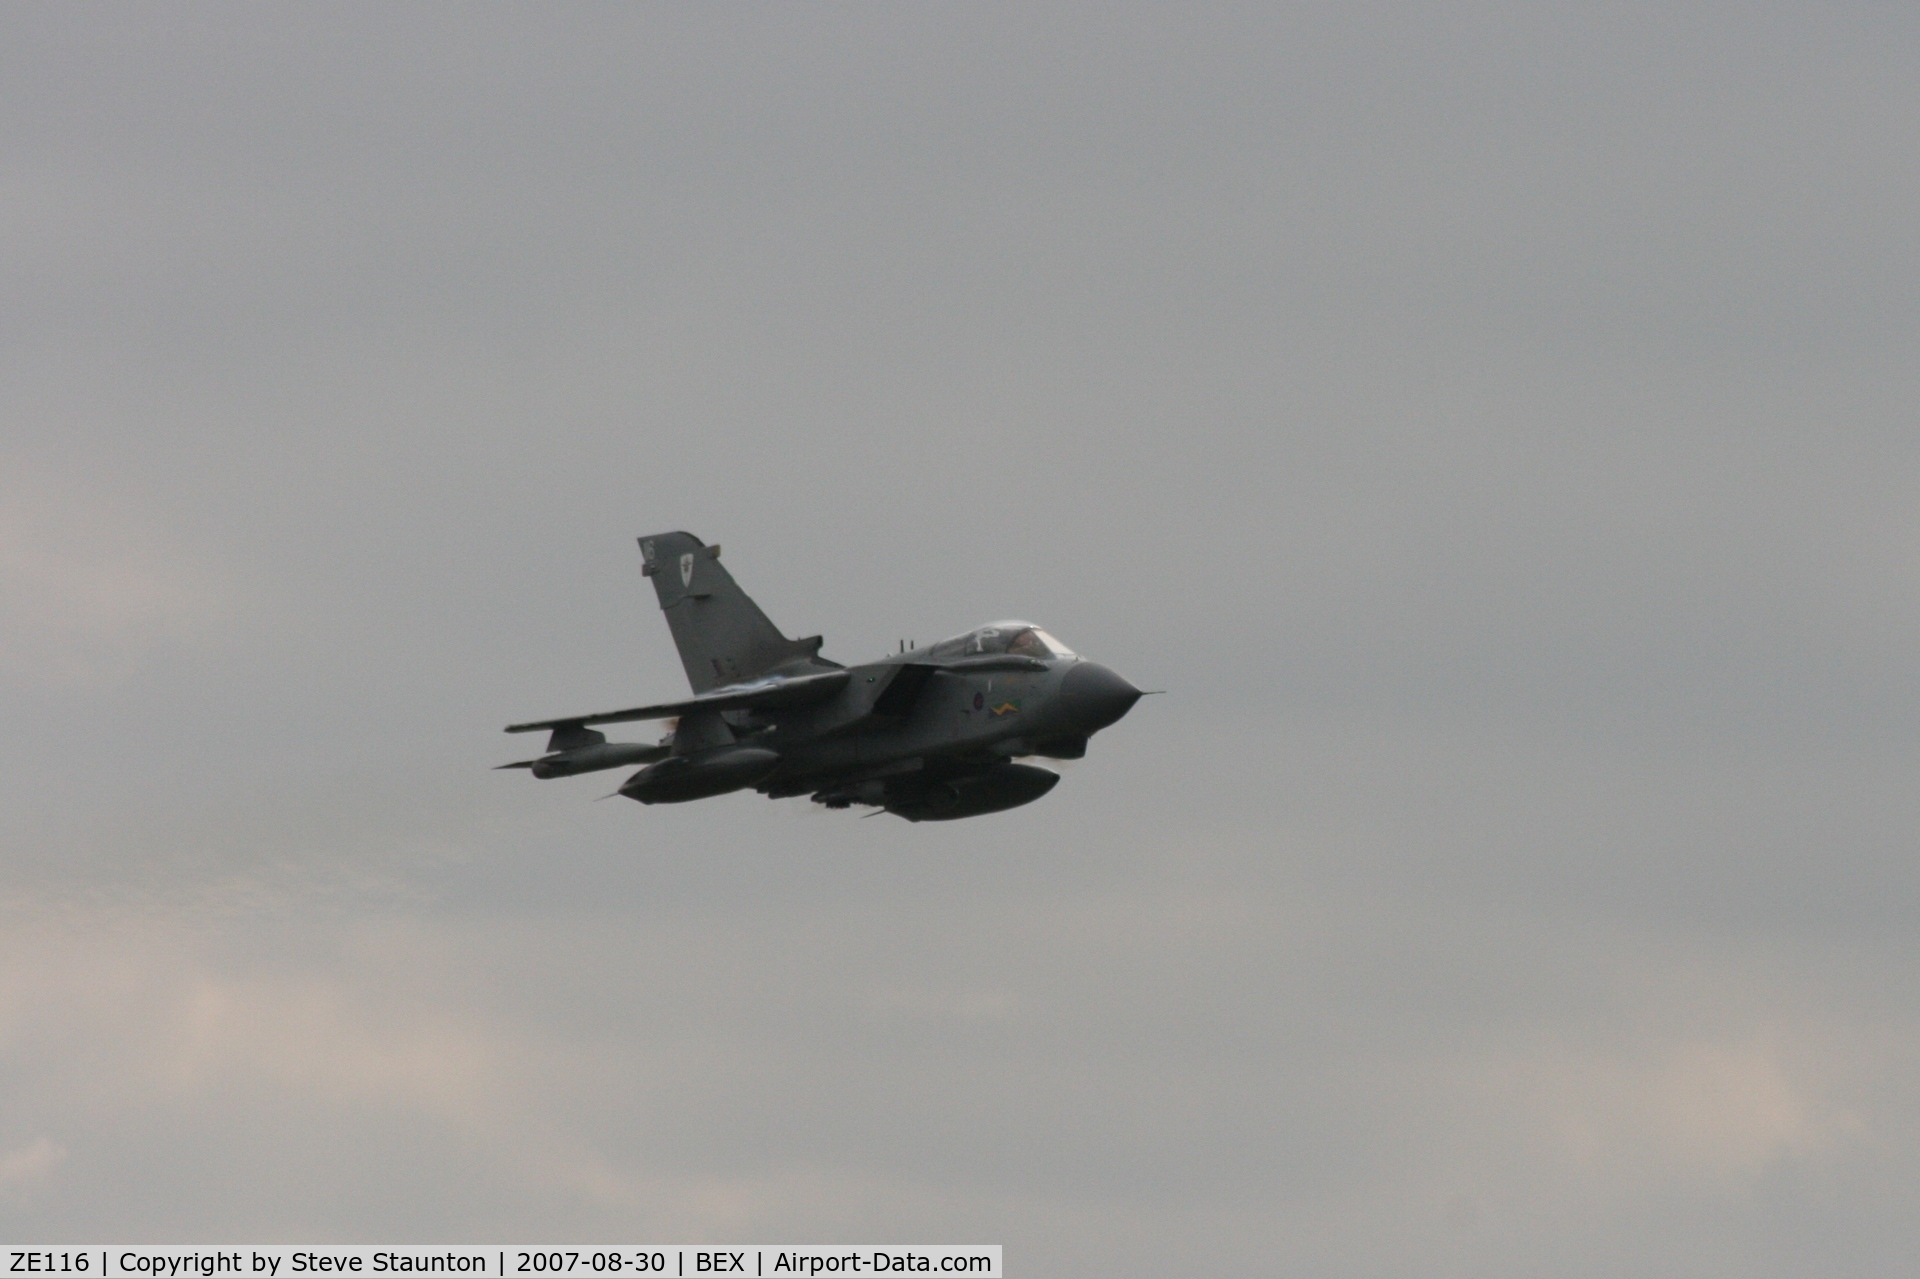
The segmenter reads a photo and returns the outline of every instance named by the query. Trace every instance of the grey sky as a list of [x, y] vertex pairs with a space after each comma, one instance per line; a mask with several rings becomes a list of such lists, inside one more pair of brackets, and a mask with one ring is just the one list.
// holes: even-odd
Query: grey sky
[[[1910, 1265], [1920, 1166], [1920, 797], [1919, 248], [1920, 22], [1902, 5], [1340, 6], [11, 7], [0, 22], [0, 1059], [0, 1236], [24, 1239], [1001, 1241], [1018, 1274], [1619, 1275], [1885, 1274]], [[735, 796], [678, 809], [591, 802], [617, 774], [541, 784], [488, 770], [525, 746], [502, 723], [675, 695], [682, 677], [631, 539], [675, 527], [724, 544], [734, 573], [780, 625], [845, 661], [1018, 614], [1166, 696], [1145, 701], [1034, 807], [939, 828]]]

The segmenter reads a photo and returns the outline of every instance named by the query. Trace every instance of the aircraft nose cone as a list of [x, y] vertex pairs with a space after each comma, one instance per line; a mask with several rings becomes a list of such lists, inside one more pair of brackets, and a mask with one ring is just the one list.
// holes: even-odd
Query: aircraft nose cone
[[1116, 722], [1126, 714], [1143, 694], [1111, 669], [1094, 662], [1082, 661], [1075, 664], [1062, 679], [1059, 696], [1064, 714], [1082, 733], [1091, 733]]

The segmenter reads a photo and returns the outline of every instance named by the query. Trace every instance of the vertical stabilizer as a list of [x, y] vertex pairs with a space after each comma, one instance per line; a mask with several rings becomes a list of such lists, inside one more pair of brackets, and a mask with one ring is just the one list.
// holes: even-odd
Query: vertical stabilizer
[[686, 531], [640, 537], [645, 573], [651, 580], [695, 694], [775, 673], [801, 673], [838, 667], [818, 658], [821, 639], [787, 640], [719, 563], [720, 546], [708, 546]]

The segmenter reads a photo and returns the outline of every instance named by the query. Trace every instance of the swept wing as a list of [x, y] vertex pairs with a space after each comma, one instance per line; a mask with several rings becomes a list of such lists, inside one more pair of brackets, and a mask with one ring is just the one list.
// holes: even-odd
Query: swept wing
[[634, 708], [507, 725], [505, 731], [512, 733], [569, 727], [681, 717], [703, 710], [782, 709], [810, 704], [832, 696], [847, 684], [851, 674], [844, 669], [788, 678], [777, 678], [725, 687], [689, 699]]

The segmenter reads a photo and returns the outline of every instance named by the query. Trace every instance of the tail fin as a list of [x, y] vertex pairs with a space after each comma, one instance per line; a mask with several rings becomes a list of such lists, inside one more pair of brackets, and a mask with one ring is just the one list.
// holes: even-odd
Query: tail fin
[[643, 571], [651, 580], [695, 694], [774, 673], [803, 673], [839, 667], [817, 656], [823, 640], [818, 636], [800, 640], [786, 639], [719, 563], [720, 546], [708, 546], [687, 532], [671, 532], [638, 539], [645, 561]]

